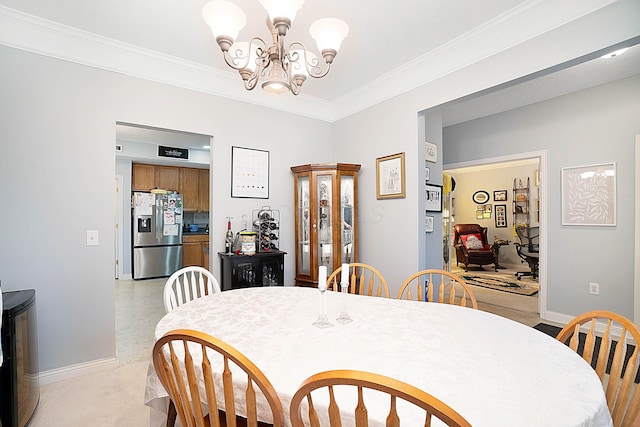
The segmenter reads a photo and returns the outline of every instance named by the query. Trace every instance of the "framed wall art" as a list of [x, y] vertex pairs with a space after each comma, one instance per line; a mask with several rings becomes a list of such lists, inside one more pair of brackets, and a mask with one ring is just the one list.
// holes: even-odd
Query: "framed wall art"
[[405, 175], [405, 152], [383, 157], [376, 159], [376, 193], [377, 199], [406, 198]]
[[437, 185], [429, 184], [425, 186], [426, 207], [426, 211], [435, 212], [442, 212], [443, 203], [442, 196], [442, 185]]
[[507, 199], [507, 190], [498, 190], [493, 192], [493, 200], [496, 201], [506, 201]]
[[507, 222], [506, 205], [495, 205], [495, 224], [496, 228], [506, 228], [507, 226]]
[[428, 232], [433, 232], [434, 230], [434, 216], [430, 216], [429, 215], [425, 216], [425, 231]]
[[485, 205], [490, 199], [489, 193], [483, 190], [478, 190], [480, 191], [476, 191], [472, 196], [472, 199], [475, 203]]
[[232, 146], [232, 162], [231, 197], [236, 198], [248, 198], [269, 199], [269, 151]]
[[562, 214], [562, 225], [611, 226], [616, 226], [616, 163], [608, 163], [584, 166], [561, 168]]
[[430, 179], [430, 169], [429, 167], [425, 167], [425, 181], [429, 181]]
[[429, 142], [425, 142], [425, 160], [432, 163], [436, 163], [437, 161], [437, 145], [433, 143]]

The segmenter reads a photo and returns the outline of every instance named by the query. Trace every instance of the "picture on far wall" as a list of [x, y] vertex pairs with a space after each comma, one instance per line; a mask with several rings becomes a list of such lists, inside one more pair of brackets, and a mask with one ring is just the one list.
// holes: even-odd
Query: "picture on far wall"
[[429, 184], [425, 186], [426, 210], [433, 212], [442, 212], [443, 203], [442, 196], [442, 185], [437, 185]]
[[434, 216], [430, 216], [429, 215], [425, 216], [425, 231], [428, 232], [433, 232], [434, 230]]
[[616, 226], [616, 163], [599, 164], [586, 166], [568, 167], [561, 169], [562, 201], [562, 225]]
[[498, 228], [506, 228], [507, 226], [506, 205], [495, 205], [495, 227]]
[[437, 161], [437, 145], [433, 143], [427, 142], [425, 142], [425, 157], [426, 161], [434, 163], [438, 162]]
[[507, 190], [498, 190], [493, 192], [493, 197], [494, 201], [506, 201], [507, 199]]

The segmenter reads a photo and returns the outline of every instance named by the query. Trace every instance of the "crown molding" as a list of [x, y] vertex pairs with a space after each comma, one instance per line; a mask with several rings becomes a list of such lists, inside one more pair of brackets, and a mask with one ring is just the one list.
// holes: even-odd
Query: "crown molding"
[[616, 2], [618, 0], [531, 0], [418, 58], [346, 94], [332, 102], [303, 94], [296, 97], [275, 97], [256, 91], [238, 90], [237, 73], [219, 70], [115, 40], [6, 7], [0, 5], [0, 44], [42, 55], [218, 96], [330, 122], [343, 118], [398, 95], [424, 85], [504, 51]]
[[213, 68], [125, 43], [45, 19], [0, 5], [0, 44], [42, 55], [144, 79], [236, 100], [325, 121], [332, 121], [332, 112], [331, 103], [322, 99], [302, 94], [296, 97], [275, 97], [256, 91], [238, 90], [238, 75], [233, 72], [223, 72]]

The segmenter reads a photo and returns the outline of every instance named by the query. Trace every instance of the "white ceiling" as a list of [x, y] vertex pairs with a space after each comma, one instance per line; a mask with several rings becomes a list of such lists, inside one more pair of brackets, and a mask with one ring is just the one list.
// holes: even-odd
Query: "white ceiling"
[[[608, 5], [612, 0], [399, 0], [391, 2], [364, 0], [307, 0], [297, 16], [287, 37], [287, 43], [298, 40], [316, 52], [316, 47], [308, 32], [309, 25], [318, 18], [335, 16], [348, 23], [350, 30], [328, 76], [322, 79], [307, 79], [301, 96], [279, 95], [301, 111], [304, 103], [310, 100], [317, 105], [327, 105], [346, 98], [359, 96], [365, 90], [388, 97], [420, 84], [410, 80], [408, 70], [434, 70], [430, 78], [485, 58]], [[0, 13], [10, 16], [4, 22], [12, 25], [21, 20], [22, 30], [37, 28], [43, 36], [63, 34], [60, 39], [86, 39], [94, 55], [106, 57], [101, 50], [107, 44], [117, 46], [120, 53], [128, 47], [132, 52], [152, 57], [157, 54], [195, 75], [198, 70], [213, 70], [220, 80], [216, 87], [235, 99], [247, 99], [240, 77], [225, 64], [218, 46], [201, 16], [201, 10], [208, 0], [112, 0], [107, 2], [92, 0], [0, 0]], [[517, 107], [638, 73], [640, 69], [639, 55], [626, 54], [609, 62], [591, 60], [586, 68], [575, 68], [521, 85], [487, 94], [481, 98], [469, 97], [462, 102], [451, 103], [444, 108], [444, 122], [448, 125]], [[238, 40], [248, 40], [251, 36], [270, 37], [264, 22], [266, 14], [258, 0], [233, 0], [247, 14], [247, 25]], [[2, 43], [99, 67], [110, 58], [92, 58], [85, 61], [46, 51], [46, 42], [35, 48], [32, 39], [21, 43], [0, 38]], [[276, 104], [256, 89], [248, 99], [265, 100], [265, 105]], [[442, 58], [448, 58], [452, 63], [442, 70]], [[39, 20], [35, 26], [31, 14]], [[18, 17], [14, 12], [29, 14]], [[611, 66], [617, 61], [620, 67]]]

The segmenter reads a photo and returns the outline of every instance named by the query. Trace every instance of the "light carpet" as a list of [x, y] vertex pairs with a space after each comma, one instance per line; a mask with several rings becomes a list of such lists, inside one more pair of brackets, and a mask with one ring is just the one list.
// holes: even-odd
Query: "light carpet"
[[503, 277], [496, 277], [484, 274], [483, 275], [471, 274], [459, 274], [468, 284], [516, 294], [530, 296], [538, 293], [539, 287], [537, 283], [523, 282], [515, 280], [507, 279]]

